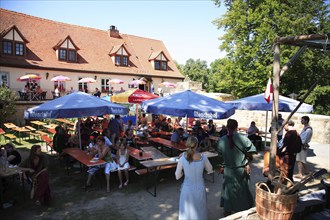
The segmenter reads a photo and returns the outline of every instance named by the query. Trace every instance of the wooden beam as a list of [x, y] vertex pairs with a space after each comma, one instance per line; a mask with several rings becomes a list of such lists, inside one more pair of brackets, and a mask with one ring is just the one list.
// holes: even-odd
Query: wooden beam
[[274, 47], [274, 53], [273, 74], [273, 100], [272, 117], [271, 128], [272, 126], [271, 133], [271, 140], [270, 155], [269, 172], [268, 177], [271, 181], [274, 178], [276, 169], [276, 160], [277, 138], [277, 129], [276, 129], [278, 122], [278, 111], [279, 107], [278, 103], [279, 99], [280, 73], [280, 44], [275, 42]]
[[278, 43], [283, 44], [288, 43], [301, 42], [307, 40], [325, 40], [329, 38], [329, 34], [313, 34], [309, 35], [301, 35], [297, 36], [281, 37], [276, 38], [275, 43]]

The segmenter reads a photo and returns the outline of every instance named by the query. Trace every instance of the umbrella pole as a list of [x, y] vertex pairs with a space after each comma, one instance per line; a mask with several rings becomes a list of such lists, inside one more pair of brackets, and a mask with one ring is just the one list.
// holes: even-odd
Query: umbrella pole
[[186, 132], [188, 132], [188, 118], [186, 114]]
[[80, 128], [80, 118], [78, 118], [78, 133], [79, 145], [80, 149], [82, 149], [81, 142]]
[[136, 105], [136, 128], [138, 125], [138, 104], [134, 104]]

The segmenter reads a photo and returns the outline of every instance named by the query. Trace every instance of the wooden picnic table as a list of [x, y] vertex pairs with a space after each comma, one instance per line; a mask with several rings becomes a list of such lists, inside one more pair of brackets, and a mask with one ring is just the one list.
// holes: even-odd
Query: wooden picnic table
[[180, 151], [184, 151], [188, 149], [187, 148], [184, 142], [182, 142], [178, 144], [174, 144], [169, 140], [163, 138], [157, 137], [153, 137], [155, 138], [148, 138], [150, 139], [147, 139], [151, 141], [159, 144], [169, 148], [171, 149], [175, 149]]
[[36, 129], [31, 126], [25, 126], [25, 128], [29, 129], [31, 131], [35, 131]]
[[[128, 151], [129, 149], [130, 157], [132, 157], [138, 160], [139, 161], [145, 160], [152, 159], [152, 155], [150, 153], [146, 152], [142, 152], [142, 156], [140, 156], [140, 154], [141, 150], [134, 148], [130, 146], [127, 146]], [[112, 148], [116, 150], [119, 150], [119, 146], [115, 145], [113, 145]]]
[[18, 137], [20, 141], [21, 144], [21, 138], [22, 140], [21, 133], [25, 132], [29, 133], [27, 132], [30, 132], [30, 130], [24, 127], [16, 127], [11, 129], [14, 131], [16, 132], [14, 133], [18, 132]]
[[56, 121], [64, 123], [68, 125], [74, 126], [75, 123], [67, 119], [59, 118], [54, 120], [56, 120]]
[[156, 159], [163, 158], [167, 157], [167, 156], [156, 148], [152, 146], [147, 146], [149, 147], [141, 147], [141, 151], [142, 149], [144, 153], [148, 153], [151, 154], [152, 159]]
[[[147, 175], [146, 191], [155, 197], [156, 197], [157, 193], [157, 186], [159, 174], [161, 170], [169, 169], [174, 168], [176, 167], [179, 160], [179, 156], [175, 157], [167, 157], [150, 160], [142, 161], [140, 163], [147, 168], [145, 169], [137, 170], [136, 173], [141, 175], [142, 174], [146, 173], [148, 176]], [[218, 154], [217, 153], [209, 152], [203, 152], [202, 154], [209, 158], [218, 156]], [[149, 190], [153, 188], [153, 192]]]
[[31, 123], [36, 125], [41, 126], [46, 125], [46, 123], [39, 121], [31, 121]]
[[105, 161], [100, 159], [96, 161], [92, 160], [93, 158], [84, 151], [78, 148], [67, 148], [63, 149], [63, 152], [67, 154], [78, 161], [82, 164], [88, 167], [96, 166], [98, 165], [102, 165], [106, 163]]
[[47, 125], [44, 125], [42, 126], [48, 129], [54, 129], [59, 125], [55, 124], [51, 124]]
[[4, 123], [4, 126], [8, 129], [12, 129], [18, 127], [18, 126], [12, 123]]

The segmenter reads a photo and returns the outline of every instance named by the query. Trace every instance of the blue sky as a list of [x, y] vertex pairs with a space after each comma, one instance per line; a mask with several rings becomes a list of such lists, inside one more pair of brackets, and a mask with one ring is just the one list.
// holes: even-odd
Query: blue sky
[[224, 57], [226, 54], [218, 49], [220, 42], [217, 38], [224, 33], [217, 29], [211, 22], [222, 15], [225, 12], [223, 7], [219, 8], [215, 6], [213, 2], [209, 0], [190, 1], [186, 0], [174, 1], [141, 1], [137, 0], [133, 1], [113, 1], [109, 0], [95, 1], [74, 1], [60, 0], [56, 1], [28, 0], [19, 1], [13, 0], [0, 0], [0, 4], [1, 8], [19, 12], [47, 19], [104, 30], [108, 30], [110, 25], [115, 25], [121, 33], [128, 34], [162, 40], [173, 58], [181, 64], [184, 64], [188, 58], [205, 60], [209, 64], [216, 59]]

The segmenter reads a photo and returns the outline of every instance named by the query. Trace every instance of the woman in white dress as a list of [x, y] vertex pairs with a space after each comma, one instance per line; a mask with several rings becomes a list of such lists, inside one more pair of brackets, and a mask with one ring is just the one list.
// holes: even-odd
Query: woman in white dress
[[186, 140], [186, 145], [189, 149], [184, 153], [183, 153], [178, 162], [177, 168], [175, 173], [176, 179], [180, 179], [183, 175], [183, 170], [185, 175], [184, 181], [181, 187], [180, 201], [179, 208], [179, 220], [184, 219], [207, 219], [206, 191], [204, 181], [203, 175], [204, 169], [209, 173], [213, 172], [213, 168], [206, 156], [195, 151], [198, 146], [198, 141], [196, 137], [191, 136]]
[[129, 181], [129, 177], [128, 170], [130, 166], [128, 160], [129, 162], [129, 151], [127, 148], [127, 142], [126, 138], [121, 138], [120, 140], [120, 144], [119, 148], [117, 152], [118, 164], [118, 174], [120, 183], [119, 188], [120, 189], [122, 189], [123, 184], [122, 183], [122, 171], [126, 172], [125, 173], [126, 181], [123, 186], [127, 186]]

